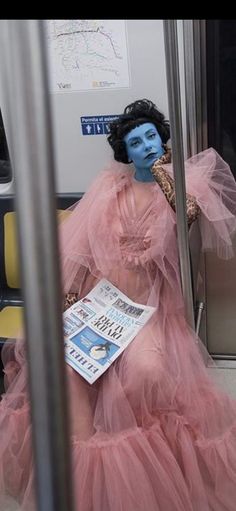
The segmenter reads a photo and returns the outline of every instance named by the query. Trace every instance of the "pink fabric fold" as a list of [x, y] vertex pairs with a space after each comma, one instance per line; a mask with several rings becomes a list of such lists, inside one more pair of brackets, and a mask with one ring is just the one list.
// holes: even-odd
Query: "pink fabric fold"
[[[133, 172], [123, 165], [114, 164], [109, 168], [101, 172], [81, 201], [71, 209], [71, 213], [60, 228], [61, 264], [63, 274], [64, 292], [75, 291], [84, 296], [102, 276], [107, 278], [133, 300], [156, 307], [155, 314], [128, 347], [96, 384], [87, 387], [92, 412], [94, 432], [87, 441], [71, 434], [75, 511], [214, 511], [234, 511], [236, 496], [236, 401], [231, 399], [215, 385], [209, 376], [203, 362], [201, 341], [186, 323], [180, 284], [176, 234], [176, 217], [156, 182], [140, 183], [134, 181]], [[6, 379], [6, 391], [0, 405], [0, 493], [18, 499], [24, 511], [32, 511], [34, 498], [34, 479], [27, 384], [27, 360], [24, 340], [18, 339], [15, 343], [6, 345], [3, 350]], [[195, 196], [201, 209], [200, 225], [203, 249], [216, 251], [219, 256], [227, 258], [233, 255], [232, 238], [236, 225], [236, 185], [227, 165], [212, 148], [186, 161], [186, 183], [188, 193]], [[69, 396], [73, 407], [79, 407], [78, 395], [72, 391]], [[172, 172], [172, 165], [166, 165], [167, 171]]]
[[[202, 239], [202, 248], [206, 251], [215, 251], [220, 258], [228, 259], [234, 255], [232, 244], [232, 237], [236, 229], [236, 193], [235, 180], [228, 165], [212, 147], [186, 160], [185, 165], [186, 188], [189, 193], [195, 196], [201, 209], [200, 223], [200, 227]], [[166, 165], [167, 170], [173, 175], [172, 166]]]

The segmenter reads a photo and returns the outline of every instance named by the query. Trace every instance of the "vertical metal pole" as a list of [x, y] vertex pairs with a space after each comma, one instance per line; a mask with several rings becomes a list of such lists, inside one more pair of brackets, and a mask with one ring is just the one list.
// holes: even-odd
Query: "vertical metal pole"
[[195, 90], [196, 92], [195, 67], [194, 51], [193, 38], [193, 20], [183, 20], [184, 49], [185, 73], [186, 101], [186, 114], [188, 141], [187, 140], [188, 152], [188, 157], [198, 153], [197, 132], [197, 122], [196, 101], [196, 97]]
[[[185, 67], [186, 107], [186, 118], [188, 129], [190, 136], [188, 142], [188, 155], [189, 157], [208, 147], [207, 142], [207, 105], [206, 101], [207, 95], [206, 70], [206, 32], [205, 20], [182, 20], [183, 26], [184, 53]], [[196, 319], [196, 334], [201, 334], [201, 339], [207, 346], [207, 339], [206, 316], [207, 312], [206, 299], [206, 257], [205, 253], [200, 259], [201, 245], [200, 236], [198, 247], [195, 242], [195, 253], [197, 252], [199, 257], [198, 270], [201, 274], [202, 278], [202, 283], [199, 289], [194, 289], [199, 293], [195, 293], [196, 309], [197, 314]]]
[[188, 147], [188, 156], [192, 156], [207, 147], [207, 135], [206, 131], [207, 123], [206, 88], [205, 51], [205, 24], [204, 20], [183, 20], [183, 31], [184, 49], [185, 71], [186, 103], [187, 130], [189, 134]]
[[52, 149], [52, 134], [45, 46], [42, 20], [3, 20], [0, 25], [7, 25], [2, 32], [5, 36], [1, 41], [1, 60], [9, 59], [5, 69], [8, 86], [7, 92], [11, 126], [14, 171], [16, 178], [16, 198], [20, 251], [21, 272], [25, 305], [26, 334], [29, 359], [29, 368], [35, 462], [37, 503], [38, 511], [70, 511], [72, 507], [71, 501], [70, 466], [68, 459], [68, 441], [65, 402], [64, 350], [61, 315], [61, 296], [58, 249], [56, 230], [56, 206], [54, 194], [54, 161]]
[[188, 230], [186, 212], [186, 196], [183, 149], [182, 123], [181, 120], [181, 105], [179, 79], [178, 44], [177, 35], [177, 20], [164, 20], [164, 35], [166, 60], [167, 80], [168, 94], [169, 112], [171, 131], [173, 165], [175, 181], [177, 228], [178, 243], [180, 266], [181, 278], [183, 295], [185, 306], [186, 318], [191, 327], [194, 329], [194, 320], [193, 301], [191, 283], [191, 277], [189, 251], [188, 236]]

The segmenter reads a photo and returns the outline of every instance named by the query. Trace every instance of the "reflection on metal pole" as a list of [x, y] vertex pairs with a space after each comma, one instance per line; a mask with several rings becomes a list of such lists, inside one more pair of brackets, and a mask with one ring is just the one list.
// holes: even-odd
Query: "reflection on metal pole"
[[179, 79], [178, 44], [177, 35], [177, 20], [164, 20], [164, 31], [166, 62], [169, 112], [171, 130], [172, 150], [173, 165], [175, 181], [176, 202], [177, 228], [178, 244], [181, 276], [182, 288], [185, 306], [186, 319], [194, 330], [194, 322], [193, 301], [191, 283], [191, 276], [188, 237], [188, 231], [186, 211], [186, 193], [184, 167], [183, 144], [181, 113], [181, 105]]
[[[207, 132], [207, 95], [206, 72], [206, 20], [182, 20], [183, 31], [185, 71], [186, 105], [186, 111], [187, 133], [189, 134], [188, 143], [188, 157], [192, 156], [208, 147]], [[204, 303], [206, 303], [206, 257], [204, 253], [200, 259], [201, 249], [201, 236], [198, 236], [198, 243], [194, 242], [195, 250], [195, 254], [197, 254], [199, 262], [195, 269], [199, 273], [201, 273], [202, 281], [200, 288], [195, 290], [194, 300], [196, 316], [196, 335], [201, 334], [201, 340], [207, 345], [206, 313], [203, 314]], [[199, 218], [196, 222], [198, 224]]]
[[20, 255], [23, 291], [26, 308], [25, 313], [29, 366], [33, 429], [33, 441], [35, 449], [37, 508], [41, 511], [71, 511], [70, 472], [68, 458], [65, 400], [64, 356], [61, 313], [61, 298], [56, 229], [56, 208], [54, 194], [54, 163], [52, 151], [51, 122], [43, 28], [43, 22], [35, 20], [4, 20], [2, 28], [5, 35], [1, 42], [2, 60], [9, 59], [5, 69], [8, 86], [7, 94], [12, 136], [13, 162], [16, 179], [16, 202], [19, 224]]
[[207, 110], [206, 99], [207, 95], [206, 88], [206, 80], [205, 33], [205, 20], [183, 20], [183, 31], [184, 51], [185, 71], [186, 105], [187, 131], [189, 135], [188, 146], [188, 155], [189, 157], [207, 148]]
[[193, 29], [193, 24], [194, 20], [184, 20], [183, 23], [184, 57], [185, 65], [185, 77], [186, 99], [186, 111], [187, 133], [188, 140], [187, 141], [188, 153], [188, 157], [195, 155], [198, 151], [197, 130], [197, 122], [196, 99], [195, 93], [196, 89], [195, 61], [194, 56]]

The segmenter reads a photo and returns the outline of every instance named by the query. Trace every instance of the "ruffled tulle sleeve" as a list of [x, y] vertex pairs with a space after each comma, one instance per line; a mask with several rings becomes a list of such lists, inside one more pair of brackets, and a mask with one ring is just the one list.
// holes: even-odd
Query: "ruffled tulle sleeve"
[[109, 269], [115, 266], [120, 258], [119, 233], [119, 225], [116, 225], [119, 217], [118, 204], [116, 198], [118, 192], [124, 187], [128, 177], [128, 173], [125, 165], [113, 163], [108, 167], [101, 171], [81, 200], [76, 204], [68, 209], [68, 215], [59, 228], [59, 235], [63, 288], [64, 294], [71, 292], [77, 292], [80, 296], [86, 294], [95, 284], [95, 279], [99, 279], [107, 273]]
[[[202, 249], [206, 251], [215, 251], [220, 258], [228, 259], [234, 255], [233, 240], [233, 236], [236, 230], [236, 182], [227, 163], [221, 157], [213, 148], [210, 148], [188, 159], [185, 163], [186, 191], [195, 197], [201, 211], [199, 218], [199, 224], [201, 232], [202, 242]], [[173, 176], [172, 165], [166, 165], [167, 169]]]

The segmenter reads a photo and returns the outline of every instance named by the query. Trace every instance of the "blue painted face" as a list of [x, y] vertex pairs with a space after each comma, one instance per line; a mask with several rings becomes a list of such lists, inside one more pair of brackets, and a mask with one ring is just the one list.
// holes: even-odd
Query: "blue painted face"
[[124, 138], [128, 159], [132, 161], [136, 169], [135, 178], [140, 181], [150, 181], [154, 180], [150, 170], [154, 162], [164, 154], [164, 150], [162, 145], [162, 141], [158, 132], [154, 124], [150, 123], [145, 123], [131, 130]]

